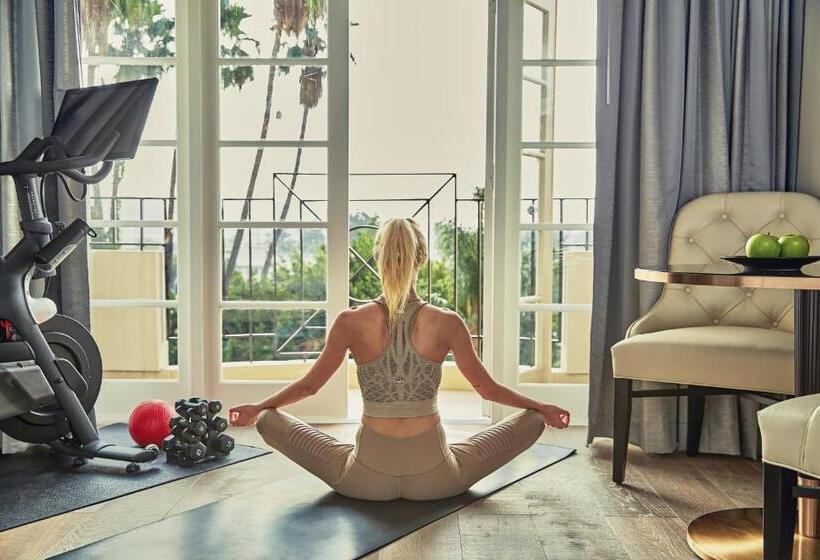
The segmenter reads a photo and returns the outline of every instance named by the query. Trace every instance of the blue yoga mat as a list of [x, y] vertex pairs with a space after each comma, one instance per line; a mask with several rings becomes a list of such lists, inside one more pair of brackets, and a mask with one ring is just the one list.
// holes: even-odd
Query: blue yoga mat
[[66, 553], [57, 558], [106, 559], [125, 557], [135, 560], [165, 558], [218, 558], [312, 560], [345, 560], [358, 558], [572, 455], [574, 449], [537, 444], [508, 464], [480, 481], [468, 492], [452, 498], [425, 502], [398, 500], [390, 502], [372, 502], [345, 497], [330, 491], [326, 485], [302, 469], [289, 469], [277, 474], [280, 478], [256, 491], [197, 508]]

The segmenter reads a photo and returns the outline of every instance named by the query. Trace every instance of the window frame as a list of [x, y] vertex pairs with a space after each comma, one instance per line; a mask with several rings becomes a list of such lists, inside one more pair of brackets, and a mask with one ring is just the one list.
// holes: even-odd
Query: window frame
[[[596, 142], [522, 141], [522, 101], [525, 67], [595, 67], [598, 61], [587, 59], [525, 59], [523, 55], [523, 36], [521, 28], [523, 22], [525, 4], [533, 6], [532, 2], [521, 1], [497, 3], [497, 26], [495, 146], [495, 165], [493, 201], [493, 270], [505, 271], [494, 278], [490, 313], [495, 319], [490, 357], [491, 369], [500, 372], [504, 383], [537, 400], [559, 403], [572, 412], [574, 425], [586, 425], [588, 412], [588, 383], [533, 383], [520, 381], [519, 344], [504, 344], [507, 340], [519, 341], [521, 312], [551, 313], [591, 312], [591, 304], [540, 302], [537, 298], [522, 296], [520, 292], [521, 248], [520, 241], [522, 232], [591, 231], [594, 223], [554, 223], [551, 210], [549, 221], [537, 220], [530, 223], [521, 221], [521, 159], [525, 149], [595, 149]], [[495, 422], [509, 412], [505, 407], [493, 406], [492, 417]]]

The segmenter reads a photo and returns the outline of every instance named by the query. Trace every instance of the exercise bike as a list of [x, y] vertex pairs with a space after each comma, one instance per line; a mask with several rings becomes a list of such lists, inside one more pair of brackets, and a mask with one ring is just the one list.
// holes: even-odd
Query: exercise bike
[[[101, 441], [95, 425], [93, 408], [101, 389], [103, 370], [100, 352], [90, 332], [73, 318], [58, 314], [56, 304], [48, 298], [33, 298], [28, 289], [32, 280], [53, 277], [60, 263], [87, 237], [96, 234], [85, 221], [78, 219], [66, 226], [49, 220], [43, 202], [46, 177], [56, 175], [74, 201], [84, 200], [88, 184], [100, 183], [111, 171], [115, 160], [134, 158], [157, 85], [156, 78], [116, 84], [67, 90], [50, 137], [33, 139], [14, 160], [0, 163], [0, 175], [12, 176], [20, 210], [22, 239], [0, 259], [0, 319], [6, 327], [4, 341], [0, 343], [0, 431], [22, 442], [50, 444], [53, 453], [74, 457], [77, 466], [92, 458], [104, 458], [127, 462], [127, 472], [140, 471], [140, 463], [155, 461], [160, 453], [156, 445], [144, 449], [119, 446]], [[81, 185], [82, 195], [76, 196], [69, 185], [69, 179]], [[99, 171], [87, 175], [85, 169], [100, 164]]]

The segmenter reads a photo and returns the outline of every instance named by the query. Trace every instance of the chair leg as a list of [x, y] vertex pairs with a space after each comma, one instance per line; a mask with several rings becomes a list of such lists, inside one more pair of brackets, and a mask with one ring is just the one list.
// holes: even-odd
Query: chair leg
[[764, 471], [763, 475], [764, 493], [763, 529], [764, 539], [764, 560], [791, 560], [792, 552], [795, 526], [797, 501], [793, 494], [793, 489], [797, 482], [797, 475], [795, 471], [764, 463]]
[[695, 456], [698, 454], [703, 423], [704, 418], [705, 400], [705, 396], [698, 393], [696, 388], [690, 388], [690, 393], [687, 399], [687, 431], [686, 454], [689, 456]]
[[614, 414], [613, 437], [613, 464], [612, 481], [618, 484], [622, 484], [625, 477], [631, 415], [631, 401], [632, 379], [614, 378]]

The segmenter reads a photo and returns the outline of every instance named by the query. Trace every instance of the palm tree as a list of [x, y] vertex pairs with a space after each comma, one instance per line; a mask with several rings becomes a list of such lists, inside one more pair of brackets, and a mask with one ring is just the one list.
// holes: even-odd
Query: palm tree
[[[276, 57], [281, 49], [283, 33], [297, 37], [307, 30], [303, 46], [296, 45], [288, 49], [288, 57], [313, 57], [325, 48], [325, 43], [316, 32], [316, 21], [326, 13], [325, 0], [274, 0], [274, 21], [272, 29], [275, 33], [272, 57]], [[300, 140], [304, 139], [308, 109], [315, 107], [321, 94], [321, 81], [322, 69], [308, 67], [303, 70], [300, 80], [300, 102], [303, 106], [303, 114], [300, 135]], [[272, 112], [273, 90], [274, 79], [277, 73], [287, 74], [290, 68], [286, 66], [278, 67], [270, 65], [268, 69], [268, 79], [265, 104], [259, 140], [266, 140]], [[260, 147], [256, 151], [250, 177], [245, 196], [240, 220], [245, 221], [248, 217], [265, 148]], [[238, 228], [234, 237], [229, 257], [223, 272], [223, 297], [229, 285], [229, 280], [234, 273], [245, 231]], [[279, 238], [280, 231], [276, 230], [263, 270], [263, 277], [267, 275], [274, 246]], [[295, 187], [295, 178], [301, 163], [302, 149], [298, 148], [296, 157], [295, 172], [291, 180], [291, 188]], [[280, 219], [284, 219], [287, 215], [292, 196], [289, 191]], [[315, 95], [311, 96], [308, 90], [314, 91]]]
[[[325, 71], [320, 67], [313, 66], [304, 68], [300, 77], [300, 103], [303, 107], [300, 130], [299, 141], [304, 140], [309, 112], [312, 108], [316, 107], [322, 94], [322, 79]], [[297, 149], [293, 170], [290, 176], [290, 183], [286, 198], [279, 216], [279, 220], [287, 219], [288, 214], [299, 175], [301, 163], [303, 147]], [[264, 279], [268, 276], [276, 245], [282, 232], [281, 228], [274, 231], [274, 238], [269, 245], [261, 275]]]

